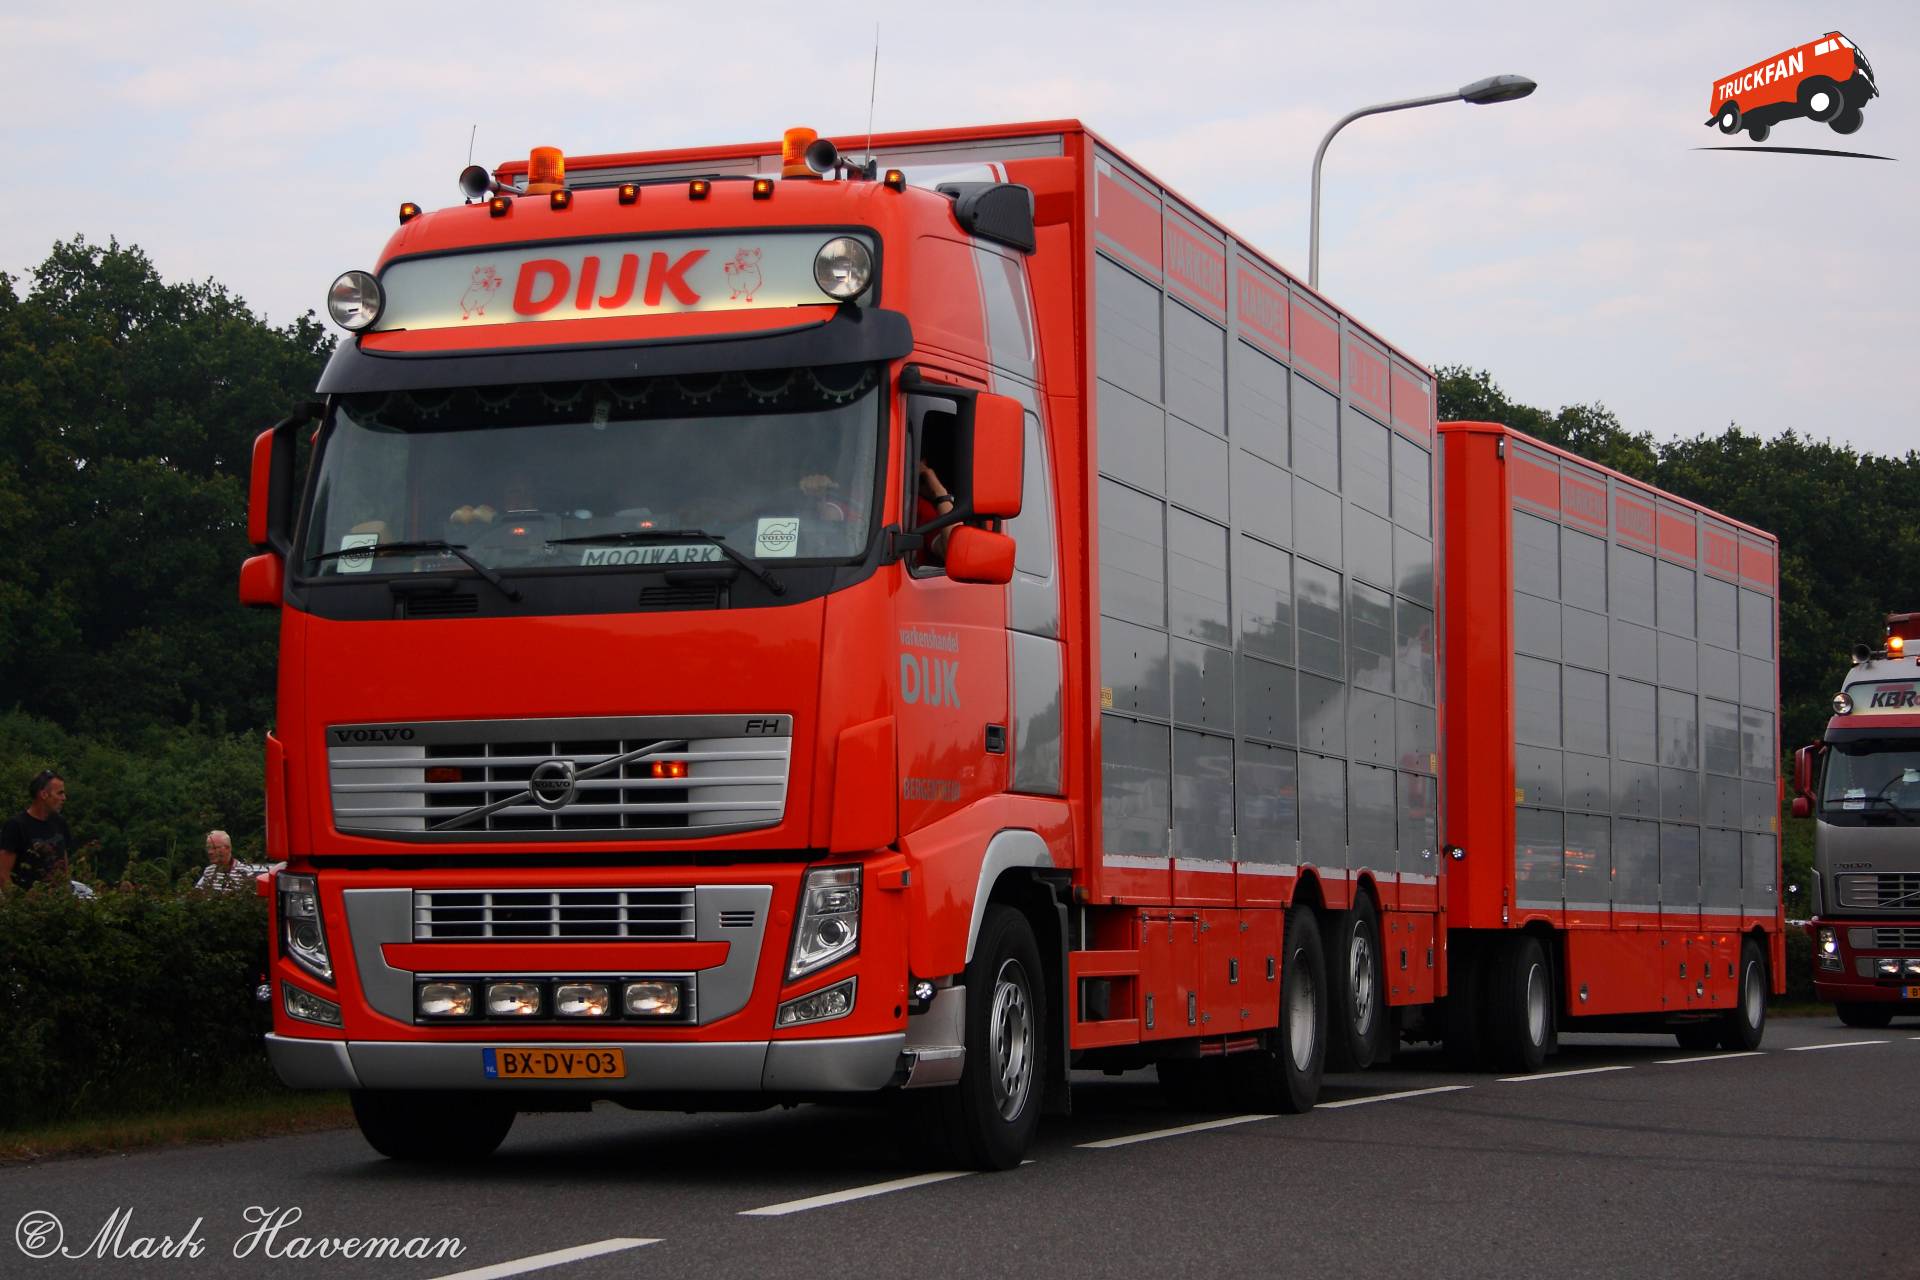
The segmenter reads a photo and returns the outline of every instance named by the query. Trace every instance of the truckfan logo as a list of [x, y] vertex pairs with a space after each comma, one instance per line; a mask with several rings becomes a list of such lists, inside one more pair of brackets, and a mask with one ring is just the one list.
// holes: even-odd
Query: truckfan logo
[[487, 306], [504, 282], [493, 264], [485, 264], [474, 268], [469, 286], [460, 301], [461, 317], [463, 321], [478, 315], [485, 315]]
[[751, 301], [764, 281], [760, 268], [761, 248], [739, 248], [733, 259], [723, 264], [723, 269], [731, 290], [729, 300]]
[[543, 762], [532, 770], [529, 789], [534, 800], [543, 809], [554, 811], [564, 808], [574, 800], [578, 789], [576, 764], [572, 760], [555, 759]]
[[[1816, 40], [1782, 52], [1714, 81], [1706, 124], [1729, 136], [1745, 132], [1752, 143], [1765, 142], [1775, 125], [1787, 120], [1805, 119], [1847, 136], [1862, 128], [1865, 106], [1879, 94], [1872, 66], [1857, 46], [1844, 34], [1832, 30]], [[1816, 148], [1776, 147], [1767, 150], [1799, 153], [1855, 156], [1859, 153], [1828, 151]]]

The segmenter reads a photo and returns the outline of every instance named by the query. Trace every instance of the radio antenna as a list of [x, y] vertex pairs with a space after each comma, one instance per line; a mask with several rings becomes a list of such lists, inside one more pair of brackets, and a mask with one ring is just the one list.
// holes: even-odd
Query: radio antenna
[[876, 20], [870, 87], [869, 118], [869, 131], [866, 149], [867, 168], [871, 171], [875, 168], [873, 150], [874, 124], [874, 106], [877, 93], [877, 72], [880, 46], [879, 42], [880, 24]]
[[467, 158], [469, 167], [473, 162], [473, 156], [475, 139], [477, 136], [477, 121], [472, 127], [470, 134], [469, 153]]

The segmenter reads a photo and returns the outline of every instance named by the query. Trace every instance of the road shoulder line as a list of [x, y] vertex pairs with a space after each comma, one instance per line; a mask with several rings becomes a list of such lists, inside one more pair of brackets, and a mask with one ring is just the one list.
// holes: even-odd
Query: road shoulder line
[[658, 1243], [658, 1238], [611, 1238], [605, 1240], [535, 1255], [489, 1266], [448, 1274], [434, 1280], [495, 1280]]
[[1447, 1085], [1388, 1093], [1335, 1101], [1318, 1103], [1314, 1110], [1326, 1110], [1353, 1107], [1373, 1103], [1386, 1102], [1471, 1089], [1470, 1085]]
[[969, 1176], [972, 1171], [959, 1170], [927, 1173], [740, 1211], [738, 1216], [777, 1217], [835, 1205]]
[[1713, 1052], [1680, 1058], [1655, 1060], [1656, 1064], [1663, 1065], [1690, 1064], [1688, 1063], [1721, 1061], [1754, 1056], [1765, 1056], [1764, 1051], [1755, 1050], [1726, 1053]]
[[1081, 1149], [1110, 1149], [1147, 1141], [1199, 1132], [1276, 1118], [1269, 1114], [1249, 1114], [1238, 1116], [1077, 1144]]
[[1500, 1083], [1525, 1083], [1633, 1069], [1630, 1064], [1612, 1065], [1498, 1078]]
[[1787, 1046], [1784, 1051], [1792, 1052], [1807, 1051], [1886, 1044], [1891, 1042], [1887, 1039], [1871, 1039], [1796, 1046]]

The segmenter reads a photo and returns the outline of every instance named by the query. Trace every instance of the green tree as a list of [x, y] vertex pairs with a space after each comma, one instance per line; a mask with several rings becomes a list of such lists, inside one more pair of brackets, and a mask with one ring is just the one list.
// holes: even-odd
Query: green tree
[[274, 619], [242, 609], [235, 598], [235, 571], [247, 551], [244, 525], [251, 440], [291, 405], [309, 395], [332, 344], [311, 312], [285, 327], [272, 327], [216, 282], [165, 283], [139, 248], [74, 240], [57, 244], [26, 285], [0, 274], [0, 685], [7, 703], [75, 730], [127, 735], [156, 724], [264, 728], [272, 711]]

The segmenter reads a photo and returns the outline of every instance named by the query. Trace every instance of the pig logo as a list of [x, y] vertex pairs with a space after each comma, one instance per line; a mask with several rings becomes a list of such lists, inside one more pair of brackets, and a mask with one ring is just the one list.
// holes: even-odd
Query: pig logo
[[737, 251], [732, 260], [725, 262], [723, 268], [731, 289], [729, 300], [751, 302], [764, 281], [760, 267], [761, 249], [756, 247], [749, 249], [743, 248]]
[[471, 281], [460, 301], [463, 321], [476, 316], [484, 316], [488, 304], [501, 287], [503, 282], [495, 267], [490, 264], [474, 268]]

